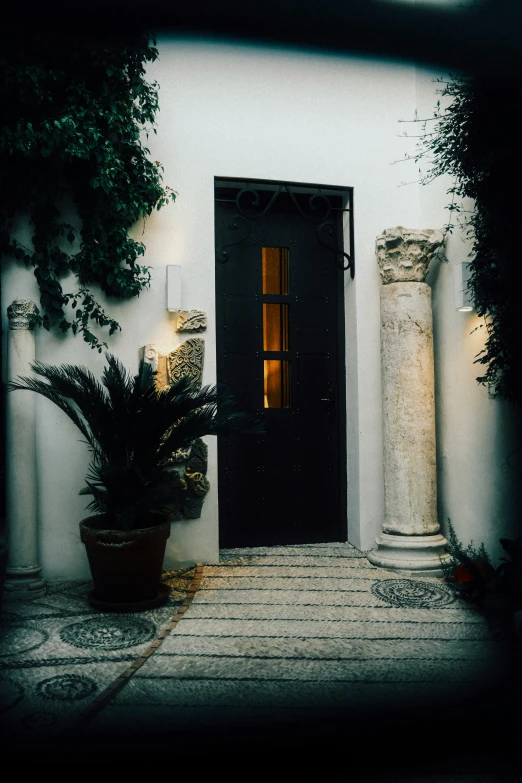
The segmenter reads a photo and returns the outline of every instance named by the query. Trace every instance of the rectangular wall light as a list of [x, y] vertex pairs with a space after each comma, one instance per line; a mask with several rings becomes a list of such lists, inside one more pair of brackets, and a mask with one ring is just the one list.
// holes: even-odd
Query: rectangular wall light
[[172, 312], [181, 311], [181, 265], [167, 265], [166, 291], [167, 295], [167, 310]]
[[455, 305], [457, 310], [463, 312], [471, 312], [474, 308], [474, 304], [468, 289], [468, 281], [470, 277], [470, 263], [466, 262], [461, 262], [454, 265], [454, 277]]

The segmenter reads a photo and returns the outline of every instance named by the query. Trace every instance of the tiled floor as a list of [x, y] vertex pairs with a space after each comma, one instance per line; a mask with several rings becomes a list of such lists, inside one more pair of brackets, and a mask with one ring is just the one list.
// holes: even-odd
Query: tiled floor
[[[192, 572], [177, 577], [169, 606], [133, 615], [108, 614], [91, 609], [85, 599], [89, 584], [55, 584], [43, 600], [5, 606], [0, 644], [1, 728], [6, 737], [30, 743], [38, 737], [59, 742], [66, 738], [107, 750], [138, 739], [153, 754], [175, 742], [197, 768], [220, 757], [220, 750], [264, 764], [268, 748], [278, 748], [291, 770], [304, 763], [301, 780], [319, 759], [305, 755], [312, 746], [319, 752], [326, 780], [392, 780], [482, 783], [510, 779], [508, 757], [497, 759], [496, 748], [484, 751], [488, 720], [498, 727], [504, 716], [487, 712], [504, 708], [509, 693], [512, 662], [500, 641], [493, 638], [482, 617], [454, 596], [441, 579], [408, 579], [371, 566], [362, 553], [345, 544], [221, 551], [221, 564], [204, 566], [199, 588], [186, 613], [158, 647], [109, 702], [80, 725], [80, 712], [151, 644], [173, 616], [188, 591]], [[345, 759], [347, 777], [326, 771], [333, 757]], [[443, 767], [446, 749], [452, 748], [450, 773]], [[465, 735], [470, 729], [475, 745], [466, 752]], [[364, 744], [368, 763], [358, 764]], [[204, 746], [210, 755], [197, 753]]]
[[190, 586], [193, 572], [165, 574], [165, 581], [171, 585], [169, 600], [163, 607], [138, 614], [108, 614], [92, 608], [86, 597], [92, 586], [90, 582], [65, 582], [49, 585], [46, 597], [30, 602], [11, 601], [8, 595], [0, 617], [0, 730], [3, 737], [58, 735], [70, 728], [83, 708], [128, 667], [163, 629], [184, 599]]

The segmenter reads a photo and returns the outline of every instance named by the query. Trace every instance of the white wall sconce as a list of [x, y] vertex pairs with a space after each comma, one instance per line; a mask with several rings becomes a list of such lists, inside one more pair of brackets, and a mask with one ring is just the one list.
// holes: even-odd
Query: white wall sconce
[[466, 262], [461, 262], [454, 265], [454, 279], [455, 301], [456, 310], [463, 312], [471, 312], [474, 308], [474, 304], [468, 286], [468, 281], [470, 277], [470, 263]]
[[166, 291], [167, 295], [167, 311], [172, 312], [179, 312], [181, 309], [181, 265], [167, 265]]

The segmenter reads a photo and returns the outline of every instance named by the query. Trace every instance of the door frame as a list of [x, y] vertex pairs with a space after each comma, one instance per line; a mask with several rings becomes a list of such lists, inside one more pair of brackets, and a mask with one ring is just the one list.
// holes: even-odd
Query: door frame
[[[229, 188], [234, 191], [240, 188], [253, 188], [266, 189], [284, 186], [294, 189], [294, 192], [315, 195], [337, 195], [342, 197], [342, 212], [336, 211], [343, 244], [342, 258], [341, 258], [343, 273], [337, 276], [337, 348], [338, 392], [339, 404], [338, 408], [339, 444], [339, 477], [341, 485], [339, 489], [339, 521], [337, 526], [340, 542], [346, 542], [348, 538], [347, 497], [348, 485], [347, 446], [346, 371], [346, 335], [344, 275], [348, 273], [353, 280], [355, 273], [353, 187], [347, 187], [278, 180], [214, 176], [214, 232], [216, 227], [216, 189]], [[218, 537], [221, 527], [219, 520], [221, 509], [220, 498], [224, 484], [224, 472], [225, 466], [218, 436], [217, 451], [218, 494]], [[221, 335], [218, 320], [218, 308], [216, 308], [215, 324], [216, 330], [216, 373], [218, 373]], [[219, 289], [219, 276], [215, 275], [215, 290], [216, 300], [222, 293]], [[341, 215], [348, 212], [348, 224], [346, 232]], [[219, 250], [216, 246], [215, 266], [218, 262], [217, 255]]]

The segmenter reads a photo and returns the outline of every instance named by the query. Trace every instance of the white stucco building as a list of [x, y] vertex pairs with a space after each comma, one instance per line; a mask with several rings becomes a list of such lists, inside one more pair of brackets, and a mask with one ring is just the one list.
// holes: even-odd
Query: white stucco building
[[[216, 382], [219, 321], [216, 315], [215, 181], [291, 183], [336, 188], [353, 195], [353, 254], [356, 260], [356, 276], [344, 273], [344, 355], [338, 371], [345, 380], [345, 399], [339, 401], [347, 417], [342, 446], [346, 508], [340, 521], [340, 538], [365, 551], [373, 548], [385, 517], [380, 295], [381, 281], [375, 250], [376, 237], [391, 227], [440, 230], [447, 221], [448, 182], [438, 181], [427, 187], [418, 184], [418, 163], [400, 160], [413, 152], [414, 140], [403, 138], [401, 121], [431, 115], [437, 99], [435, 79], [440, 73], [406, 64], [163, 36], [158, 38], [159, 59], [149, 68], [148, 77], [160, 83], [157, 134], [148, 140], [152, 158], [164, 165], [164, 181], [177, 192], [176, 202], [135, 227], [135, 236], [146, 244], [145, 263], [152, 267], [152, 287], [128, 303], [99, 300], [122, 326], [122, 332], [110, 337], [110, 348], [128, 367], [137, 369], [140, 348], [153, 343], [162, 354], [171, 352], [192, 335], [175, 331], [177, 315], [166, 310], [166, 267], [174, 264], [181, 268], [181, 309], [205, 311], [209, 322], [205, 332], [197, 335], [205, 340], [204, 384]], [[436, 442], [437, 517], [443, 531], [449, 517], [462, 540], [483, 542], [496, 559], [500, 554], [498, 538], [515, 536], [518, 426], [514, 411], [475, 382], [480, 368], [472, 362], [483, 346], [485, 330], [475, 312], [458, 312], [454, 288], [454, 268], [466, 260], [470, 248], [457, 230], [446, 238], [447, 263], [434, 257], [426, 280], [432, 289], [433, 311]], [[52, 404], [39, 397], [36, 401], [36, 510], [40, 563], [44, 579], [89, 578], [89, 568], [77, 525], [85, 513], [86, 498], [78, 496], [88, 464], [88, 454], [71, 422]], [[200, 518], [173, 523], [166, 566], [189, 560], [211, 563], [219, 560], [220, 518], [217, 442], [209, 437], [208, 477], [211, 485]], [[105, 361], [80, 339], [39, 330], [35, 335], [36, 359], [49, 363], [83, 363], [99, 375]], [[14, 262], [4, 267], [2, 283], [2, 327], [5, 357], [9, 330], [7, 307], [16, 299], [40, 300], [34, 277]], [[345, 217], [345, 247], [350, 231]], [[309, 462], [317, 458], [312, 452], [303, 458]]]

